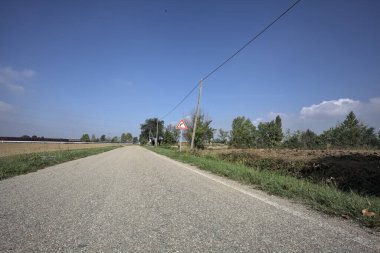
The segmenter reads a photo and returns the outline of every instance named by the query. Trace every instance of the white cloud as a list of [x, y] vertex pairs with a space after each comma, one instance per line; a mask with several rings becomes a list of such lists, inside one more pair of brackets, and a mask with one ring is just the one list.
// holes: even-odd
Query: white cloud
[[24, 86], [22, 85], [24, 84], [28, 81], [35, 76], [35, 71], [29, 69], [21, 70], [16, 70], [11, 67], [4, 67], [0, 68], [0, 86], [6, 87], [8, 90], [16, 92], [21, 92], [25, 90]]
[[0, 102], [0, 113], [9, 112], [13, 110], [13, 106], [5, 102], [1, 101]]
[[348, 98], [341, 98], [336, 100], [324, 101], [318, 104], [302, 107], [299, 113], [294, 114], [288, 113], [279, 113], [269, 112], [266, 116], [258, 118], [252, 121], [256, 125], [261, 122], [265, 122], [273, 120], [278, 115], [282, 116], [283, 130], [289, 129], [293, 131], [298, 129], [303, 130], [310, 129], [319, 133], [331, 127], [335, 126], [338, 122], [342, 122], [347, 114], [351, 111], [355, 113], [359, 120], [371, 127], [374, 127], [378, 130], [380, 130], [380, 97], [370, 98], [368, 101], [361, 101]]
[[344, 98], [336, 100], [324, 101], [318, 104], [314, 104], [310, 106], [302, 108], [300, 112], [301, 118], [316, 118], [333, 117], [345, 115], [351, 111], [358, 109], [362, 103], [359, 101], [347, 98]]

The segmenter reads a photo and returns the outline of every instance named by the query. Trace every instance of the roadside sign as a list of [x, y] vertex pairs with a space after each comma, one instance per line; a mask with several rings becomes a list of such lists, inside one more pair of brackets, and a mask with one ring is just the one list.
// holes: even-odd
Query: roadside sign
[[176, 129], [180, 129], [180, 133], [179, 146], [179, 150], [181, 153], [182, 145], [182, 134], [183, 130], [187, 130], [188, 128], [184, 120], [182, 118], [177, 125], [176, 128]]
[[176, 128], [176, 129], [185, 130], [189, 129], [188, 128], [184, 120], [182, 118], [177, 125]]

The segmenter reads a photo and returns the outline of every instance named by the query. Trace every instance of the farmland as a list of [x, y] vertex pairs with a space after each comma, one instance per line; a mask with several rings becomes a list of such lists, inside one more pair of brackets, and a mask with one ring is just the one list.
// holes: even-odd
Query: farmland
[[96, 148], [112, 146], [116, 144], [100, 143], [93, 143], [89, 144], [77, 143], [43, 143], [39, 142], [33, 143], [34, 142], [20, 143], [0, 143], [0, 157], [19, 154], [37, 153], [42, 152], [53, 151], [68, 150], [81, 149]]
[[354, 191], [366, 195], [375, 195], [380, 196], [380, 185], [377, 183], [380, 182], [380, 150], [306, 150], [284, 149], [220, 149], [218, 150], [209, 150], [201, 151], [202, 155], [214, 156], [226, 161], [242, 164], [251, 168], [258, 169], [264, 169], [285, 175], [306, 179], [318, 184], [330, 184], [336, 186], [341, 190], [346, 191]]

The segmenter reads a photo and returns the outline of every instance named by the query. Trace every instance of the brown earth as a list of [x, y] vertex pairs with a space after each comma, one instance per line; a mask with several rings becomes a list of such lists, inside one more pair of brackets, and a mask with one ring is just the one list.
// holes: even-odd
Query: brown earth
[[92, 148], [98, 147], [111, 146], [115, 144], [99, 143], [84, 144], [80, 143], [0, 143], [0, 157], [18, 154], [30, 153], [50, 151], [65, 150], [79, 149]]
[[346, 191], [352, 190], [364, 195], [373, 195], [380, 196], [380, 150], [300, 150], [278, 149], [220, 149], [218, 150], [208, 150], [203, 152], [207, 153], [215, 154], [224, 159], [234, 162], [238, 162], [257, 169], [263, 168], [298, 177], [307, 179], [318, 183], [335, 185], [340, 189]]

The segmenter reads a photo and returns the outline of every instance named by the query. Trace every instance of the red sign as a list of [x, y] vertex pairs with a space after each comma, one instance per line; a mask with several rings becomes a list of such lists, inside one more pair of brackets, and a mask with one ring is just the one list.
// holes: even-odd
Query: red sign
[[184, 120], [182, 119], [181, 119], [176, 127], [176, 129], [187, 130], [188, 128]]

